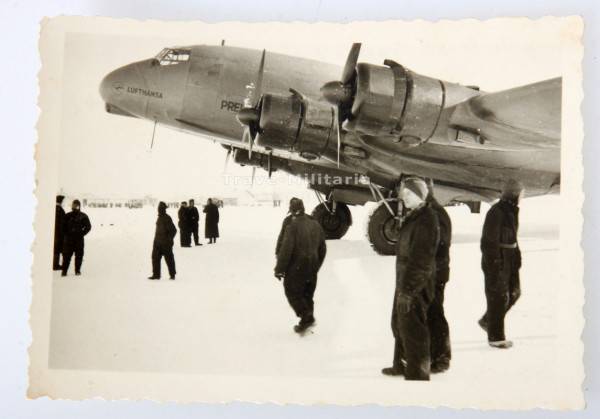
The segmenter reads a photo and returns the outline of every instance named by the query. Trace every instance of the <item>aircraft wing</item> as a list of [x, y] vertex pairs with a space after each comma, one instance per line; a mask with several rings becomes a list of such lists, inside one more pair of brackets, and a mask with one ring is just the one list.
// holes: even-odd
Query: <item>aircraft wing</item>
[[491, 148], [511, 150], [528, 149], [547, 149], [560, 148], [561, 134], [561, 112], [562, 78], [556, 78], [499, 92], [481, 94], [469, 99], [455, 106], [449, 121], [449, 127], [459, 130], [464, 130], [481, 136], [481, 148], [489, 149]]

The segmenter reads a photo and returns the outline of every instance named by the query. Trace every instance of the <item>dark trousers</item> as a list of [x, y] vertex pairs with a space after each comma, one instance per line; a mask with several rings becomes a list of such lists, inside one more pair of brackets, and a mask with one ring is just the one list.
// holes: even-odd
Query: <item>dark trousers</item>
[[179, 233], [180, 237], [180, 243], [181, 247], [189, 247], [191, 244], [191, 236], [190, 238], [191, 233], [188, 229], [184, 227], [180, 227]]
[[396, 299], [395, 297], [392, 315], [392, 329], [395, 339], [394, 362], [394, 368], [403, 371], [406, 380], [429, 380], [430, 370], [430, 345], [429, 330], [427, 324], [427, 315], [428, 305], [422, 295], [418, 295], [412, 298], [410, 311], [405, 314], [399, 313], [396, 307]]
[[314, 303], [313, 299], [317, 281], [317, 274], [308, 274], [292, 269], [284, 276], [284, 286], [285, 294], [290, 305], [293, 309], [297, 317], [301, 318], [303, 320], [308, 320], [313, 316], [314, 308]]
[[444, 311], [444, 301], [445, 283], [448, 280], [449, 269], [447, 266], [438, 270], [436, 280], [445, 282], [437, 282], [436, 286], [434, 298], [428, 308], [427, 315], [427, 321], [430, 338], [430, 353], [432, 365], [448, 365], [451, 358], [451, 349], [449, 331], [449, 326]]
[[485, 289], [487, 304], [487, 310], [483, 317], [487, 324], [488, 334], [488, 341], [492, 342], [505, 340], [504, 323], [505, 317], [510, 308], [514, 305], [521, 295], [519, 269], [514, 251], [511, 249], [507, 251], [503, 251], [503, 260], [501, 270], [484, 270], [485, 280]]
[[153, 276], [159, 278], [160, 278], [161, 274], [161, 260], [163, 256], [167, 264], [168, 270], [171, 277], [174, 277], [176, 273], [174, 255], [173, 256], [172, 246], [162, 246], [155, 243], [153, 246], [152, 257], [152, 262]]
[[62, 235], [57, 235], [59, 236], [55, 236], [54, 242], [53, 257], [53, 268], [54, 270], [61, 269], [60, 258], [61, 253], [63, 248], [64, 238]]
[[65, 237], [63, 248], [63, 258], [62, 271], [65, 275], [68, 271], [68, 270], [72, 256], [75, 254], [75, 271], [76, 273], [80, 272], [83, 260], [84, 252], [84, 237]]
[[[190, 234], [193, 235], [194, 242], [196, 245], [199, 244], [199, 236], [198, 232], [199, 228], [199, 224], [196, 222], [197, 223], [193, 223], [190, 227]], [[190, 239], [190, 244], [191, 242], [191, 237]]]

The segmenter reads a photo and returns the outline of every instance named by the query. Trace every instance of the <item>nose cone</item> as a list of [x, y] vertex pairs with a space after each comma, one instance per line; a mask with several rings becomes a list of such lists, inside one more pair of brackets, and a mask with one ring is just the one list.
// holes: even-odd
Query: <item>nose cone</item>
[[139, 93], [147, 89], [141, 66], [145, 64], [145, 61], [124, 66], [113, 71], [104, 77], [100, 84], [99, 89], [100, 95], [106, 104], [106, 112], [128, 116], [144, 116], [144, 99]]
[[106, 103], [113, 103], [123, 95], [125, 87], [124, 81], [130, 78], [128, 67], [120, 68], [110, 73], [104, 77], [100, 84], [99, 91], [102, 98]]

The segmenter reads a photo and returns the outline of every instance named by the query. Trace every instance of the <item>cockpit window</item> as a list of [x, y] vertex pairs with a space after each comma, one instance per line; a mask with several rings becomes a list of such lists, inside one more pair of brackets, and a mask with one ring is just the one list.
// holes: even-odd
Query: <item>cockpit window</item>
[[184, 62], [189, 61], [191, 53], [191, 49], [171, 48], [164, 48], [156, 57], [156, 62], [160, 65], [175, 65]]

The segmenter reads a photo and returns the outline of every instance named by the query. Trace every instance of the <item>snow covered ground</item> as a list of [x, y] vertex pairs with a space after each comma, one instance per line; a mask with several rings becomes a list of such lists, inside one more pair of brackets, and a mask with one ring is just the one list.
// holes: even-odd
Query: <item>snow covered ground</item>
[[[87, 238], [82, 277], [73, 276], [73, 266], [65, 279], [56, 271], [53, 276], [49, 367], [59, 369], [156, 372], [239, 376], [395, 379], [381, 375], [381, 368], [392, 365], [393, 345], [390, 320], [394, 287], [394, 258], [376, 255], [371, 249], [364, 232], [371, 206], [351, 208], [355, 223], [341, 241], [327, 241], [328, 253], [321, 271], [315, 297], [316, 326], [302, 338], [291, 330], [297, 321], [284, 296], [282, 284], [273, 277], [275, 241], [287, 207], [232, 206], [221, 209], [219, 244], [192, 248], [174, 247], [178, 279], [169, 282], [164, 261], [162, 281], [146, 280], [151, 273], [150, 257], [156, 216], [155, 209], [84, 209], [94, 226]], [[432, 381], [491, 383], [501, 377], [509, 385], [529, 376], [538, 381], [557, 380], [552, 366], [557, 362], [557, 301], [559, 229], [559, 197], [530, 198], [522, 202], [519, 239], [523, 254], [522, 297], [506, 318], [507, 337], [516, 343], [511, 350], [490, 349], [477, 321], [485, 310], [483, 275], [480, 268], [479, 236], [488, 205], [483, 205], [481, 214], [470, 214], [467, 207], [448, 207], [453, 224], [450, 282], [447, 287], [445, 308], [450, 326], [453, 355], [450, 371], [432, 376]], [[176, 223], [176, 209], [167, 210]]]

